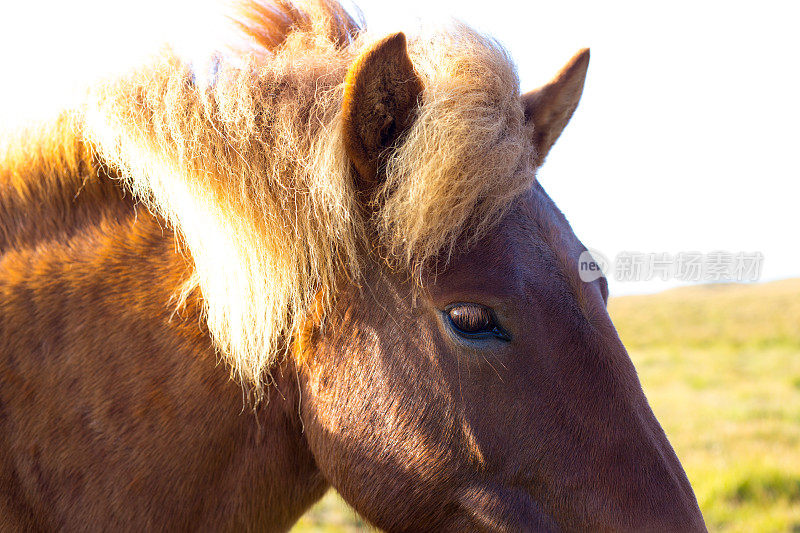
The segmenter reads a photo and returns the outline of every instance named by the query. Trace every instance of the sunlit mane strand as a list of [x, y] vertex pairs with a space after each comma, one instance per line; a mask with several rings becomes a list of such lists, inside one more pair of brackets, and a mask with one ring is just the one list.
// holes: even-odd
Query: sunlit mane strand
[[191, 69], [169, 52], [141, 71], [94, 89], [84, 110], [88, 135], [103, 158], [117, 169], [135, 194], [174, 225], [194, 263], [194, 277], [183, 289], [183, 295], [200, 286], [210, 331], [236, 376], [262, 393], [266, 376], [319, 293], [324, 295], [323, 308], [328, 308], [342, 281], [357, 283], [364, 266], [367, 234], [379, 233], [392, 266], [418, 275], [425, 263], [482, 233], [532, 180], [533, 152], [524, 130], [516, 71], [501, 46], [461, 25], [432, 37], [411, 41], [409, 53], [426, 87], [415, 125], [387, 160], [385, 186], [379, 191], [373, 218], [366, 220], [361, 216], [350, 163], [343, 149], [340, 112], [345, 73], [370, 40], [340, 6], [327, 1], [297, 7], [283, 2], [272, 5], [249, 4], [240, 23], [261, 50], [229, 66], [223, 62], [212, 86], [196, 86]]

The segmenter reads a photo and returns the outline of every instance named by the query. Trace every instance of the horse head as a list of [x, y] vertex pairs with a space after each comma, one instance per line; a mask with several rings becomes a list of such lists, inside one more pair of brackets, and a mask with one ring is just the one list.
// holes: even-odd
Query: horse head
[[[635, 370], [606, 310], [608, 291], [604, 277], [586, 283], [579, 278], [578, 257], [586, 250], [534, 175], [578, 106], [589, 61], [589, 50], [580, 51], [548, 85], [507, 102], [500, 90], [481, 93], [436, 87], [429, 93], [428, 81], [417, 69], [403, 34], [395, 34], [369, 47], [353, 62], [346, 77], [340, 125], [345, 150], [352, 165], [353, 185], [374, 240], [360, 278], [338, 292], [324, 321], [313, 311], [293, 347], [302, 391], [301, 413], [309, 446], [323, 474], [354, 508], [381, 528], [392, 530], [705, 530], [702, 515], [681, 464], [647, 402]], [[497, 169], [496, 175], [479, 175], [441, 159], [449, 141], [474, 151], [457, 163]], [[430, 105], [463, 109], [468, 106], [500, 111], [479, 116], [462, 127], [458, 117], [437, 118]], [[517, 194], [500, 210], [491, 205], [508, 187], [513, 182]], [[395, 230], [412, 251], [396, 260], [400, 246], [385, 237]], [[511, 82], [500, 73], [475, 71], [499, 87]], [[410, 207], [411, 189], [425, 185], [429, 194]], [[414, 173], [437, 172], [434, 184]], [[457, 235], [450, 247], [429, 244]], [[394, 225], [381, 218], [394, 208]], [[398, 212], [411, 209], [405, 220]]]

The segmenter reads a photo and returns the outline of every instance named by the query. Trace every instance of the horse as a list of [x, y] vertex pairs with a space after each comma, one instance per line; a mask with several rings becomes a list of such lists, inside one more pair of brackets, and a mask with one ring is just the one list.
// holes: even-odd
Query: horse
[[243, 45], [218, 58], [204, 82], [199, 70], [167, 49], [139, 69], [93, 85], [80, 105], [4, 140], [0, 179], [0, 528], [4, 531], [160, 530], [286, 530], [332, 486], [370, 524], [388, 531], [706, 530], [687, 475], [646, 400], [634, 367], [607, 314], [606, 278], [583, 282], [576, 267], [584, 248], [535, 175], [579, 104], [590, 52], [580, 51], [550, 83], [523, 95], [511, 57], [498, 42], [459, 23], [429, 34], [374, 36], [334, 0], [317, 0], [298, 5], [282, 1], [246, 4], [236, 20]]

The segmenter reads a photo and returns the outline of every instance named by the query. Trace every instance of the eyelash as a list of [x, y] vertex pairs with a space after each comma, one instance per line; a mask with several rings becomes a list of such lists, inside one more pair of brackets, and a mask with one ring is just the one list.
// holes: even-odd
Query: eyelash
[[[495, 313], [491, 309], [479, 304], [469, 303], [454, 303], [443, 310], [444, 318], [453, 332], [457, 335], [468, 340], [482, 340], [492, 338], [504, 341], [511, 341], [511, 335], [503, 328], [498, 323]], [[491, 329], [488, 329], [477, 332], [470, 332], [462, 330], [454, 321], [450, 313], [453, 309], [466, 305], [480, 307], [484, 309], [489, 313]]]

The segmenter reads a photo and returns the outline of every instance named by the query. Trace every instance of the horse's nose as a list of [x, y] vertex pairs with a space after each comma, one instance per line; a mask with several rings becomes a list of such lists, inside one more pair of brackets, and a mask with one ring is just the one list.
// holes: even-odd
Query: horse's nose
[[570, 402], [579, 431], [573, 430], [573, 443], [568, 453], [561, 452], [561, 464], [572, 477], [571, 488], [579, 497], [571, 511], [564, 512], [566, 528], [620, 531], [706, 531], [705, 524], [694, 494], [685, 472], [667, 437], [650, 408], [627, 352], [613, 329], [609, 327], [603, 336], [586, 337], [582, 350], [576, 352], [576, 358], [582, 357], [584, 372], [579, 376], [564, 375], [573, 384]]
[[645, 456], [644, 463], [639, 469], [641, 477], [649, 487], [649, 496], [638, 500], [644, 511], [652, 508], [652, 513], [642, 512], [643, 517], [651, 521], [654, 526], [653, 530], [666, 531], [706, 531], [705, 523], [693, 490], [686, 474], [666, 435], [648, 405], [645, 403], [646, 411], [642, 414], [643, 424], [652, 436], [650, 454]]
[[606, 447], [597, 454], [606, 478], [600, 491], [607, 502], [607, 524], [610, 530], [629, 531], [706, 531], [704, 520], [688, 478], [668, 439], [643, 395], [636, 399], [619, 426], [625, 429], [618, 433], [618, 438], [608, 443]]

